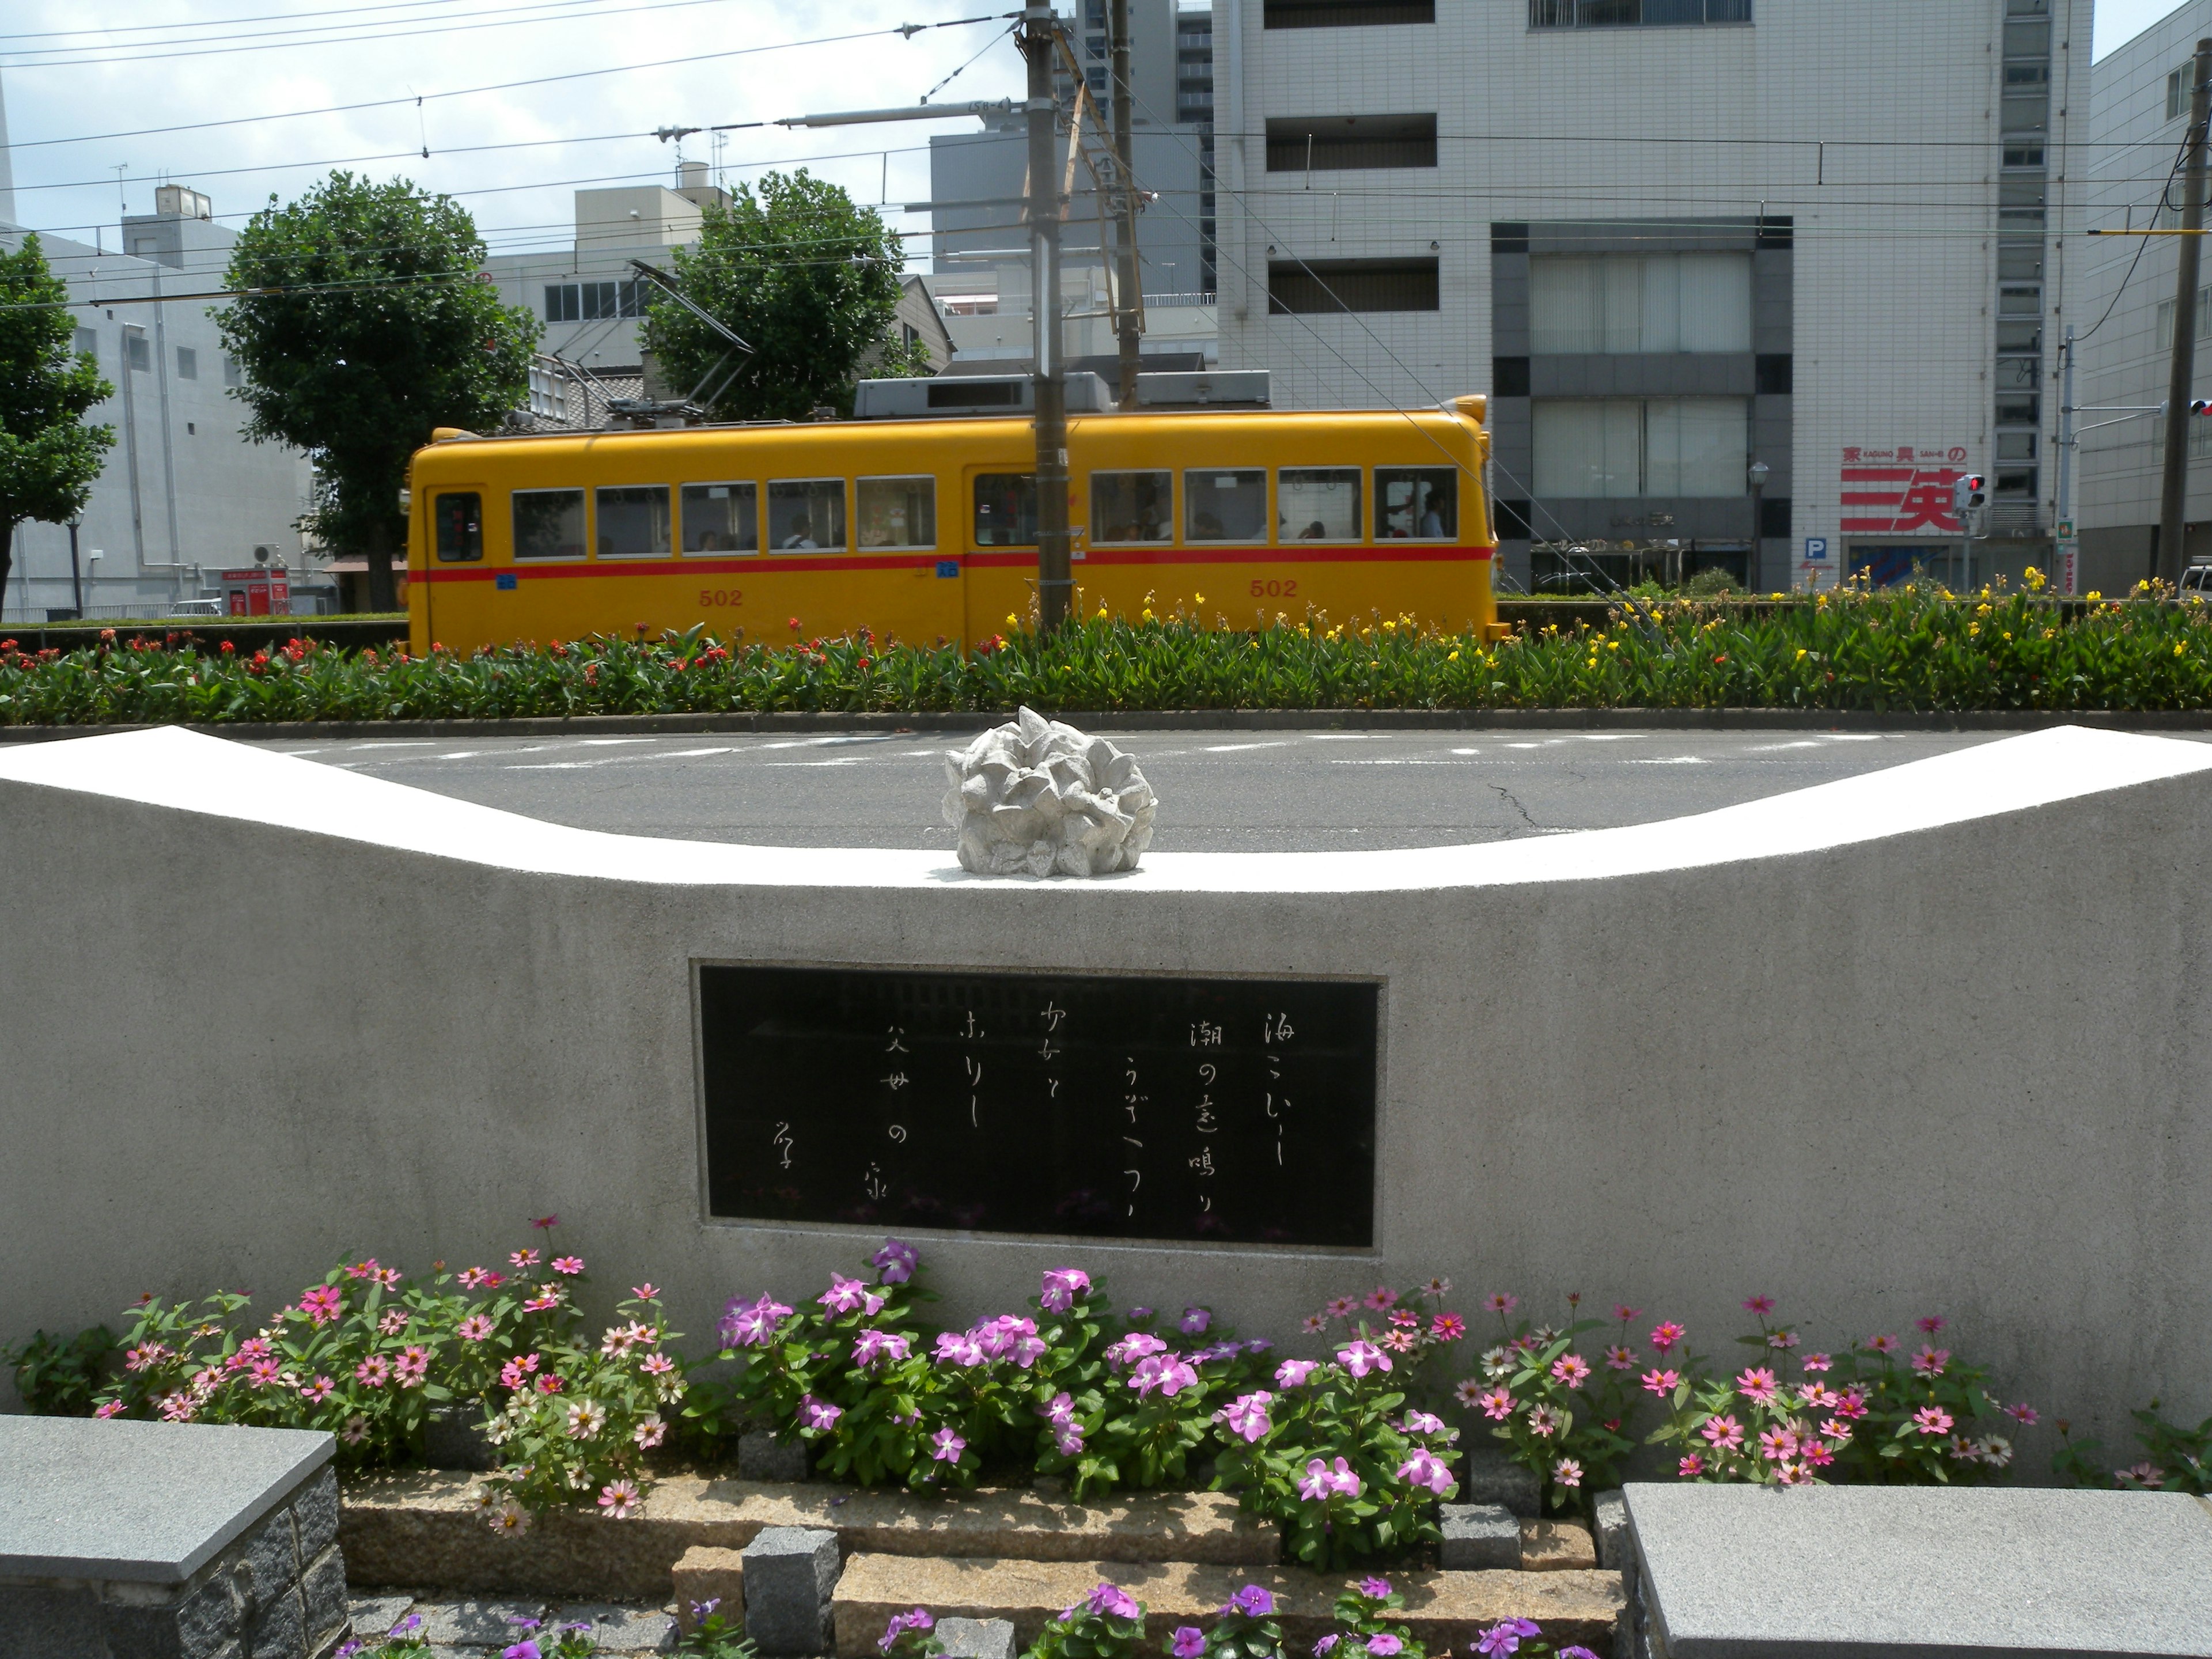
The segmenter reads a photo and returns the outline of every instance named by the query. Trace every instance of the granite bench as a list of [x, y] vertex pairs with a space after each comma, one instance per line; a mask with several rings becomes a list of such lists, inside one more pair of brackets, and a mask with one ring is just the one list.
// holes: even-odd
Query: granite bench
[[1782, 1659], [1806, 1656], [1978, 1659], [2212, 1655], [2212, 1506], [2185, 1494], [2082, 1491], [1631, 1484], [1625, 1488], [1628, 1609], [1623, 1648], [1631, 1659]]
[[327, 1659], [348, 1632], [345, 1571], [337, 1544], [339, 1497], [331, 1465], [336, 1444], [327, 1433], [228, 1426], [0, 1415], [0, 1654], [13, 1659]]

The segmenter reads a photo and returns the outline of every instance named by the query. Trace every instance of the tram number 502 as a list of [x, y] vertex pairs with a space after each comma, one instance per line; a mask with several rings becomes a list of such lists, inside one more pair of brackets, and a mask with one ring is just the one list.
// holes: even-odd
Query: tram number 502
[[1285, 598], [1296, 598], [1299, 584], [1297, 580], [1254, 579], [1249, 586], [1251, 597]]
[[702, 607], [726, 606], [740, 606], [743, 603], [742, 589], [720, 589], [717, 590], [701, 590], [700, 601]]

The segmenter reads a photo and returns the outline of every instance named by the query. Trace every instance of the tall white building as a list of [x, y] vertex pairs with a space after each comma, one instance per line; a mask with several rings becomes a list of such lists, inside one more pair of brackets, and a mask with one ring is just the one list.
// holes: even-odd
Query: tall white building
[[[2081, 588], [2119, 593], [2153, 573], [2160, 508], [2164, 421], [2143, 411], [2167, 399], [2178, 283], [2179, 239], [2121, 236], [2091, 240], [2074, 315], [2081, 334], [2076, 387], [2075, 501], [2081, 544]], [[2088, 225], [2101, 231], [2176, 226], [2184, 182], [2174, 172], [2188, 123], [2195, 45], [2212, 34], [2212, 0], [2191, 0], [2096, 64], [2087, 167]], [[2212, 556], [2212, 422], [2198, 420], [2190, 431], [2187, 550], [2196, 558]], [[2212, 297], [2200, 291], [2195, 347], [2198, 396], [2212, 381]], [[2205, 261], [2203, 279], [2212, 288], [2212, 261]]]
[[[1491, 392], [1504, 568], [1522, 583], [1560, 584], [1568, 572], [1540, 544], [1679, 544], [1686, 565], [1728, 564], [1764, 589], [1827, 583], [1857, 568], [1885, 580], [1922, 564], [1959, 580], [2047, 561], [2053, 510], [2051, 333], [2077, 310], [2067, 290], [2081, 225], [2081, 187], [2063, 160], [2088, 98], [2089, 0], [1215, 0], [1213, 35], [1221, 366], [1271, 368], [1278, 406], [1423, 405], [1471, 390]], [[1994, 476], [1992, 536], [1969, 542], [1950, 507], [1960, 471]], [[1766, 468], [1754, 527], [1752, 468]]]

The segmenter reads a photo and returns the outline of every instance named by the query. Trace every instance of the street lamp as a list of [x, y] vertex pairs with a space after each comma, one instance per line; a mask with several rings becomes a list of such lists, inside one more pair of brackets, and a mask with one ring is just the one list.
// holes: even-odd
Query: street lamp
[[1747, 590], [1756, 592], [1760, 586], [1760, 538], [1763, 526], [1763, 494], [1771, 469], [1763, 462], [1753, 460], [1747, 472], [1751, 501], [1752, 526], [1747, 560]]

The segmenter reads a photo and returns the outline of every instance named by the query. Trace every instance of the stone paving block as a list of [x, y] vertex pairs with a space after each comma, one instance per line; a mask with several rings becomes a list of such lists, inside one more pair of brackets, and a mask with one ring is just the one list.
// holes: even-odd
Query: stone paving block
[[1462, 1504], [1500, 1505], [1525, 1519], [1540, 1518], [1540, 1493], [1534, 1473], [1513, 1461], [1506, 1453], [1480, 1445], [1467, 1449], [1465, 1462], [1458, 1473], [1461, 1486], [1456, 1498]]
[[354, 1636], [365, 1639], [384, 1637], [415, 1602], [411, 1594], [350, 1597], [347, 1605]]
[[816, 1655], [825, 1651], [830, 1632], [832, 1595], [839, 1577], [842, 1557], [836, 1533], [820, 1529], [780, 1527], [763, 1530], [744, 1551], [746, 1636], [765, 1654]]
[[1632, 1483], [1624, 1489], [1652, 1649], [1680, 1659], [1777, 1659], [1808, 1652], [1849, 1654], [1857, 1659], [1954, 1651], [1978, 1655], [2178, 1656], [2212, 1655], [2212, 1510], [2187, 1494], [2088, 1491], [1820, 1486], [1795, 1488]]
[[301, 1659], [308, 1643], [304, 1611], [300, 1592], [295, 1588], [261, 1605], [242, 1645], [247, 1659]]
[[304, 1564], [315, 1559], [326, 1548], [337, 1541], [340, 1522], [340, 1492], [334, 1473], [326, 1468], [302, 1490], [292, 1506], [300, 1559]]
[[672, 1569], [672, 1580], [679, 1626], [687, 1633], [697, 1625], [692, 1610], [711, 1601], [732, 1626], [742, 1630], [744, 1619], [744, 1559], [740, 1550], [699, 1546], [687, 1550]]
[[756, 1431], [740, 1435], [738, 1449], [738, 1474], [742, 1480], [766, 1482], [796, 1483], [805, 1481], [810, 1473], [807, 1451], [803, 1442], [781, 1443], [767, 1432]]
[[934, 1633], [945, 1645], [946, 1659], [1014, 1659], [1015, 1626], [1011, 1620], [1000, 1619], [981, 1620], [952, 1617], [938, 1620]]
[[[863, 1554], [849, 1558], [835, 1595], [836, 1650], [842, 1659], [876, 1659], [876, 1644], [890, 1614], [922, 1605], [939, 1617], [1011, 1620], [1018, 1645], [1025, 1647], [1066, 1607], [1082, 1601], [1103, 1578], [1115, 1583], [1146, 1606], [1156, 1628], [1210, 1621], [1238, 1587], [1256, 1583], [1273, 1593], [1289, 1651], [1302, 1654], [1333, 1626], [1333, 1599], [1361, 1575], [1320, 1575], [1291, 1568], [1242, 1569], [1181, 1563], [1147, 1564], [927, 1559]], [[1470, 1644], [1482, 1631], [1506, 1618], [1533, 1619], [1553, 1641], [1609, 1650], [1625, 1600], [1620, 1575], [1589, 1571], [1392, 1571], [1387, 1576], [1407, 1599], [1401, 1619], [1433, 1654]]]
[[1618, 1489], [1598, 1493], [1594, 1502], [1593, 1530], [1599, 1566], [1608, 1571], [1624, 1571], [1626, 1565], [1627, 1514], [1621, 1493]]
[[1520, 1521], [1504, 1506], [1493, 1504], [1449, 1504], [1438, 1506], [1441, 1534], [1440, 1563], [1446, 1571], [1516, 1570], [1522, 1565], [1522, 1532]]
[[580, 1622], [590, 1626], [594, 1642], [600, 1652], [619, 1654], [660, 1653], [673, 1650], [678, 1633], [675, 1619], [663, 1609], [599, 1603], [560, 1606], [546, 1617], [549, 1626]]
[[521, 1640], [527, 1632], [512, 1622], [518, 1618], [543, 1619], [544, 1605], [534, 1601], [459, 1600], [424, 1600], [411, 1610], [425, 1617], [420, 1635], [431, 1644], [465, 1647], [506, 1647]]
[[1567, 1520], [1524, 1520], [1520, 1522], [1520, 1568], [1525, 1571], [1577, 1571], [1595, 1570], [1599, 1565], [1591, 1532], [1579, 1522]]

